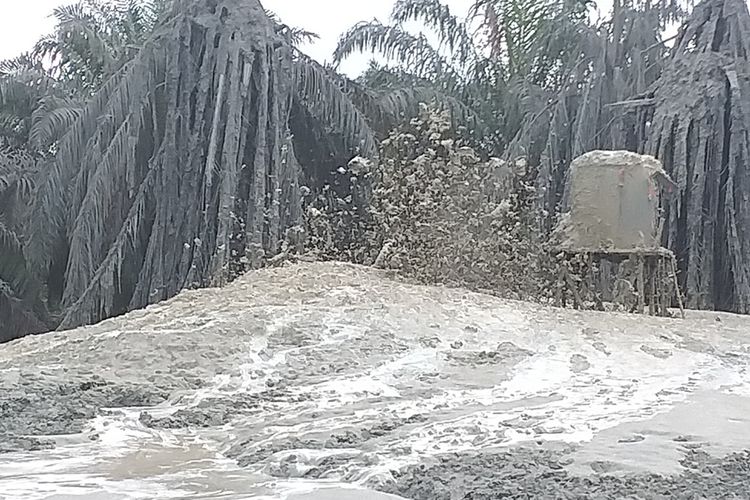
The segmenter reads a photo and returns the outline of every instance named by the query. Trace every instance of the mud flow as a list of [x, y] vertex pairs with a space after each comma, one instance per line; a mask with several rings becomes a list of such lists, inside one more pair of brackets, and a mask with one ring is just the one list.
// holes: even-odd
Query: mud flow
[[343, 264], [305, 264], [250, 274], [226, 288], [186, 292], [168, 302], [90, 327], [28, 338], [0, 347], [0, 499], [347, 499], [636, 498], [742, 498], [750, 491], [750, 383], [748, 372], [750, 319], [738, 316], [690, 313], [686, 321], [554, 309], [437, 287], [421, 287], [392, 281], [375, 271]]

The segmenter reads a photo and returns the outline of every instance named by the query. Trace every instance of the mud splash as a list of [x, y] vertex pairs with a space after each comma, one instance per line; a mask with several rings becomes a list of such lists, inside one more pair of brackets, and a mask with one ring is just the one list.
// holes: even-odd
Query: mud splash
[[[88, 328], [30, 338], [0, 347], [0, 468], [0, 499], [114, 498], [215, 498], [219, 499], [386, 498], [392, 493], [408, 498], [491, 498], [519, 491], [518, 471], [536, 479], [537, 494], [554, 491], [587, 496], [592, 483], [608, 482], [607, 491], [638, 492], [627, 485], [665, 481], [683, 481], [692, 467], [747, 475], [745, 450], [750, 448], [748, 361], [750, 318], [693, 313], [684, 321], [559, 310], [442, 288], [407, 285], [390, 280], [378, 272], [345, 264], [311, 264], [253, 273], [224, 289], [187, 292], [169, 302]], [[693, 483], [748, 486], [713, 472], [720, 482], [698, 477]], [[483, 483], [464, 479], [483, 474], [496, 479]], [[728, 469], [715, 465], [723, 460], [736, 465]]]

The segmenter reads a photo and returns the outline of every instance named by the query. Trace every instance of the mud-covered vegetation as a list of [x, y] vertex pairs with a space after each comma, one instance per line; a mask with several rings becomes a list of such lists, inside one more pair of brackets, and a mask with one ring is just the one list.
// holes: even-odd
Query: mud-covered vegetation
[[[246, 271], [302, 254], [387, 267], [424, 282], [456, 284], [525, 299], [544, 299], [552, 293], [547, 241], [559, 214], [566, 172], [573, 158], [593, 149], [621, 149], [656, 155], [679, 186], [669, 203], [663, 243], [677, 254], [681, 284], [690, 307], [750, 313], [750, 231], [747, 94], [750, 15], [743, 0], [706, 0], [702, 3], [618, 1], [599, 18], [588, 0], [475, 0], [467, 16], [453, 12], [439, 0], [396, 0], [390, 22], [361, 22], [343, 35], [333, 57], [338, 63], [358, 51], [386, 56], [354, 81], [306, 57], [298, 46], [316, 35], [285, 25], [256, 0], [131, 0], [117, 3], [88, 0], [54, 11], [59, 25], [30, 52], [0, 65], [0, 339], [90, 323], [171, 297], [186, 288], [225, 284]], [[416, 24], [432, 34], [428, 37], [409, 29]]]
[[453, 132], [449, 113], [423, 105], [418, 115], [381, 140], [379, 162], [375, 163], [358, 158], [351, 162], [343, 174], [360, 194], [343, 198], [318, 197], [306, 212], [308, 251], [318, 258], [348, 260], [393, 270], [421, 282], [447, 284], [523, 299], [542, 299], [550, 297], [554, 288], [553, 255], [540, 232], [533, 207], [535, 189], [528, 179], [525, 160], [510, 162], [497, 158], [484, 159]]
[[[300, 222], [300, 179], [313, 176], [303, 171], [294, 149], [305, 146], [304, 138], [295, 142], [292, 130], [303, 122], [310, 128], [338, 133], [342, 150], [371, 155], [376, 148], [372, 130], [336, 82], [336, 77], [295, 49], [295, 43], [304, 33], [279, 24], [254, 0], [195, 1], [191, 2], [85, 2], [55, 11], [60, 23], [54, 35], [41, 41], [33, 53], [6, 64], [0, 94], [6, 111], [11, 112], [27, 102], [10, 124], [22, 138], [3, 147], [22, 150], [42, 165], [25, 195], [29, 213], [3, 242], [16, 253], [3, 252], [3, 260], [17, 254], [29, 265], [12, 269], [22, 275], [15, 280], [4, 273], [0, 295], [5, 311], [25, 310], [30, 321], [13, 326], [3, 317], [3, 339], [38, 330], [33, 321], [36, 295], [24, 302], [23, 281], [38, 280], [37, 294], [54, 316], [53, 325], [65, 329], [93, 322], [174, 296], [183, 288], [220, 285], [277, 254], [286, 230]], [[52, 58], [53, 68], [44, 69], [48, 57]], [[53, 99], [60, 106], [48, 110]], [[50, 89], [38, 88], [45, 81]], [[28, 73], [44, 76], [27, 78]]]

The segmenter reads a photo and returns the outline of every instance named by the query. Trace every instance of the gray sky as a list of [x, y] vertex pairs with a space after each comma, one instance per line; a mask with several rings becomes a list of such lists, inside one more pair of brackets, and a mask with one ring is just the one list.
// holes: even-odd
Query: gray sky
[[[322, 62], [330, 59], [340, 34], [359, 21], [377, 19], [386, 22], [394, 0], [261, 0], [265, 7], [277, 13], [284, 22], [292, 26], [303, 27], [320, 35], [321, 39], [312, 46], [303, 47], [305, 52]], [[0, 59], [7, 59], [30, 49], [40, 36], [50, 32], [54, 24], [49, 16], [53, 8], [62, 4], [75, 3], [75, 0], [0, 0]], [[355, 75], [365, 68], [368, 57], [356, 57], [346, 62], [341, 69], [348, 74]], [[447, 4], [461, 17], [465, 15], [471, 0], [447, 0]]]
[[67, 3], [59, 0], [2, 0], [0, 20], [0, 59], [10, 58], [30, 49], [38, 38], [52, 29], [53, 23], [47, 17], [54, 7], [62, 3]]

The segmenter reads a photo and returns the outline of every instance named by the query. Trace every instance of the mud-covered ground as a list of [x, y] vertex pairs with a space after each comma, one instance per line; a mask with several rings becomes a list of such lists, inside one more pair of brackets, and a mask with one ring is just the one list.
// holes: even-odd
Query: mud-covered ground
[[571, 463], [570, 452], [527, 449], [522, 448], [491, 453], [473, 452], [439, 457], [431, 463], [411, 466], [394, 474], [394, 479], [385, 484], [375, 485], [378, 489], [414, 499], [452, 500], [456, 498], [479, 499], [516, 498], [597, 499], [606, 500], [616, 498], [643, 499], [657, 499], [678, 498], [682, 499], [747, 498], [750, 485], [750, 452], [734, 453], [726, 457], [717, 458], [699, 450], [686, 449], [681, 464], [685, 470], [678, 474], [663, 475], [652, 473], [621, 475], [604, 474], [576, 475], [567, 471], [565, 467]]
[[188, 291], [171, 301], [90, 327], [24, 339], [0, 347], [0, 498], [162, 498], [416, 499], [551, 498], [746, 498], [750, 485], [750, 381], [747, 370], [750, 353], [750, 318], [692, 312], [685, 321], [553, 309], [455, 290], [401, 284], [376, 271], [343, 264], [306, 264], [252, 273], [223, 290]]

